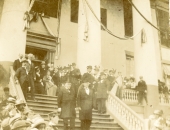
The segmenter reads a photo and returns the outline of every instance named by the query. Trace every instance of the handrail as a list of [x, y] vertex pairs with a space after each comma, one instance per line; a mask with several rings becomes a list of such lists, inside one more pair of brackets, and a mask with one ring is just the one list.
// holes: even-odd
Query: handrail
[[109, 94], [107, 103], [107, 107], [108, 111], [123, 129], [128, 130], [147, 130], [147, 129], [145, 125], [145, 120], [138, 116], [138, 114], [137, 114], [128, 106], [117, 97], [114, 95], [110, 93]]
[[12, 66], [10, 66], [10, 81], [9, 85], [10, 89], [10, 94], [17, 97], [17, 98], [22, 99], [23, 99], [26, 103], [25, 98], [22, 91], [20, 84], [15, 84], [15, 82], [14, 77], [15, 73]]
[[138, 103], [138, 91], [131, 89], [123, 89], [122, 92], [122, 100], [126, 102], [133, 103]]
[[168, 94], [160, 93], [159, 96], [159, 101], [160, 105], [170, 105], [170, 94], [166, 93]]

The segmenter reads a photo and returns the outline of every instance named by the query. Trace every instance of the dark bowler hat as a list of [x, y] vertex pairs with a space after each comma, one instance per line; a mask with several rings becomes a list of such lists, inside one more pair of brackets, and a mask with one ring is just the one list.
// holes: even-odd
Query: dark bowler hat
[[87, 65], [87, 69], [92, 69], [92, 66], [89, 65], [88, 67]]

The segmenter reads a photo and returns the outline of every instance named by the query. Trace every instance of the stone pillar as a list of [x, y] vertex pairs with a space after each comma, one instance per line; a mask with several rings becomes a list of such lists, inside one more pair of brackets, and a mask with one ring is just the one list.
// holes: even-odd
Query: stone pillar
[[23, 31], [24, 20], [23, 19], [25, 11], [28, 9], [29, 5], [29, 0], [5, 0], [4, 3], [1, 20], [0, 31], [0, 47], [1, 45], [0, 52], [0, 61], [13, 61], [17, 58], [19, 53], [25, 53], [26, 39], [26, 31]]
[[[134, 44], [135, 68], [135, 75], [137, 83], [139, 80], [139, 76], [143, 76], [143, 77], [146, 82], [148, 86], [148, 91], [147, 95], [148, 99], [148, 104], [150, 104], [146, 107], [145, 108], [145, 116], [149, 115], [155, 107], [159, 104], [158, 89], [158, 79], [157, 70], [156, 51], [154, 38], [153, 31], [153, 27], [144, 20], [137, 11], [133, 8], [133, 24], [134, 34], [136, 34], [138, 32], [143, 28], [144, 28], [146, 36], [147, 41], [146, 42], [142, 44], [141, 41], [141, 35], [137, 35], [134, 39]], [[148, 20], [152, 22], [152, 17], [151, 13], [150, 0], [132, 0], [134, 4], [138, 9]], [[149, 108], [153, 108], [152, 110]]]
[[18, 58], [18, 54], [21, 53], [25, 54], [26, 40], [26, 31], [23, 31], [24, 20], [23, 19], [25, 11], [28, 9], [30, 0], [5, 0], [4, 2], [1, 19], [0, 30], [0, 64], [2, 64], [6, 70], [7, 69], [8, 69], [11, 64], [14, 60]]
[[[86, 66], [91, 65], [93, 66], [102, 64], [101, 63], [101, 28], [100, 24], [95, 17], [84, 0], [79, 0], [79, 10], [78, 29], [78, 36], [77, 55], [77, 65], [80, 69], [82, 74], [83, 73], [86, 71]], [[87, 0], [88, 2], [99, 19], [100, 19], [100, 0]], [[88, 41], [85, 41], [84, 38], [84, 33], [86, 29], [86, 18], [87, 16], [88, 30]], [[86, 9], [84, 9], [83, 4], [84, 2], [85, 6]], [[86, 14], [85, 12], [86, 11]]]

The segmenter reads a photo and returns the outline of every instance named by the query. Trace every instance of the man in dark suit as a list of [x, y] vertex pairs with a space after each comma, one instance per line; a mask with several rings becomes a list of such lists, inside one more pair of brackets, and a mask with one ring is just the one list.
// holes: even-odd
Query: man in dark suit
[[80, 86], [81, 74], [79, 69], [77, 67], [76, 69], [76, 64], [74, 63], [72, 63], [72, 71], [70, 73], [71, 77], [71, 81], [75, 89], [77, 95], [78, 87]]
[[27, 67], [26, 69], [27, 64], [27, 60], [26, 59], [22, 59], [21, 64], [22, 62], [22, 67], [18, 68], [16, 72], [14, 77], [15, 79], [16, 84], [20, 83], [21, 88], [23, 92], [25, 98], [27, 101], [27, 92], [29, 85], [29, 77]]
[[91, 73], [92, 71], [92, 66], [87, 66], [87, 72], [83, 74], [82, 78], [82, 82], [84, 80], [86, 76], [89, 78], [89, 82], [92, 84], [95, 80], [95, 79]]
[[81, 121], [81, 130], [90, 130], [91, 120], [92, 122], [92, 117], [93, 101], [93, 91], [90, 86], [90, 77], [89, 79], [88, 75], [86, 75], [83, 80], [82, 83], [79, 88], [77, 96], [77, 106], [79, 110], [79, 118]]
[[144, 100], [145, 98], [146, 104], [148, 104], [147, 97], [147, 86], [145, 81], [144, 81], [142, 76], [140, 76], [140, 82], [139, 80], [138, 85], [136, 89], [139, 93], [138, 94], [138, 104], [141, 105], [142, 105], [142, 101], [144, 97]]
[[21, 59], [22, 61], [23, 55], [24, 54], [19, 54], [19, 58], [14, 61], [13, 66], [13, 70], [15, 71], [22, 66]]
[[33, 62], [31, 61], [34, 59], [34, 55], [32, 54], [28, 54], [28, 58], [27, 62], [28, 60], [27, 67], [29, 71], [28, 75], [29, 73], [29, 82], [31, 89], [31, 99], [34, 100], [35, 100], [34, 94], [35, 92], [34, 81], [36, 80], [35, 67]]
[[43, 61], [41, 62], [40, 73], [42, 80], [43, 78], [46, 74], [47, 70], [46, 68], [45, 61]]
[[68, 130], [68, 124], [68, 120], [70, 120], [70, 128], [69, 130], [74, 130], [75, 126], [75, 122], [76, 114], [75, 110], [76, 104], [76, 97], [74, 89], [71, 86], [71, 82], [67, 79], [66, 79], [63, 84], [63, 86], [62, 86], [58, 95], [58, 109], [59, 113], [61, 110], [60, 118], [62, 118], [64, 123], [64, 130]]

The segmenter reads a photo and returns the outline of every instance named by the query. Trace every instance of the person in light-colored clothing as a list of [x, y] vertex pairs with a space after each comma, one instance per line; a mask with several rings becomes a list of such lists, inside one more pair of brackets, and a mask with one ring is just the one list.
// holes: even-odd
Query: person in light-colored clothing
[[48, 96], [56, 96], [57, 88], [57, 87], [54, 83], [51, 76], [50, 75], [50, 71], [47, 71], [47, 73], [44, 77], [43, 80], [45, 83], [45, 90]]

